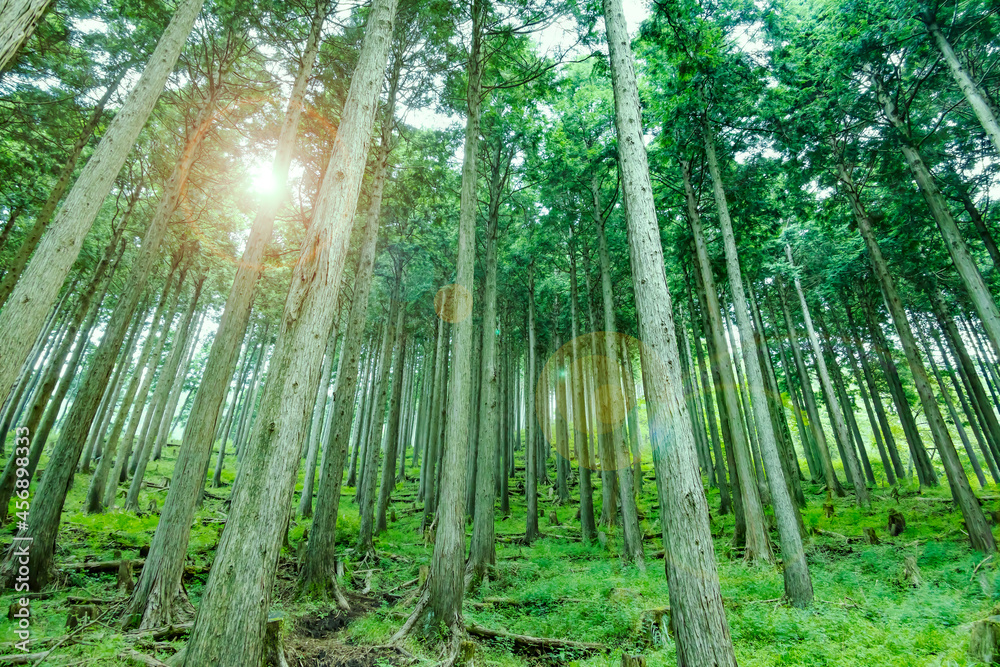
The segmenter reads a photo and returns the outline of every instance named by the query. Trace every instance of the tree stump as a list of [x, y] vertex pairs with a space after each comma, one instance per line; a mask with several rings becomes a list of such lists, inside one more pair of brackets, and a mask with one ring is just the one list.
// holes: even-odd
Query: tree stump
[[889, 511], [887, 530], [891, 536], [895, 537], [901, 534], [905, 529], [906, 523], [905, 519], [901, 513], [894, 509]]
[[644, 656], [638, 655], [634, 656], [623, 654], [621, 664], [622, 667], [646, 667], [646, 660]]
[[866, 542], [870, 545], [878, 545], [880, 542], [878, 538], [877, 534], [874, 528], [864, 528], [863, 531]]
[[419, 569], [418, 576], [418, 588], [422, 588], [425, 584], [430, 572], [429, 566], [425, 565], [421, 565]]
[[[20, 618], [31, 612], [29, 606], [22, 606], [20, 603], [20, 597], [10, 604], [7, 616], [9, 620], [13, 620], [16, 618]], [[25, 610], [30, 610], [27, 612], [23, 611]]]
[[975, 659], [986, 664], [1000, 664], [1000, 616], [992, 615], [985, 619], [975, 622], [972, 626], [969, 647], [969, 655]]
[[70, 607], [67, 615], [66, 626], [66, 630], [71, 630], [82, 624], [100, 617], [100, 610], [97, 605], [89, 604], [87, 605], [74, 605]]
[[285, 654], [283, 636], [284, 616], [275, 615], [268, 618], [264, 640], [264, 654], [265, 658], [264, 663], [264, 667], [290, 667]]
[[558, 517], [557, 513], [555, 509], [552, 509], [549, 514], [549, 524], [555, 526], [560, 526], [561, 524]]
[[117, 591], [125, 593], [129, 595], [133, 592], [135, 586], [135, 582], [133, 574], [133, 565], [129, 559], [120, 561], [117, 573]]
[[476, 645], [474, 642], [465, 640], [460, 643], [457, 656], [454, 664], [457, 666], [470, 666], [474, 665], [474, 661], [476, 649]]
[[904, 560], [904, 568], [900, 578], [902, 583], [914, 587], [920, 587], [922, 580], [919, 568], [914, 557], [908, 555]]
[[397, 520], [397, 516], [394, 507], [391, 511], [390, 516], [390, 522], [394, 524]]
[[672, 634], [671, 619], [671, 611], [669, 607], [645, 610], [640, 616], [640, 622], [641, 630], [648, 645], [654, 647], [661, 647], [667, 644], [668, 637]]
[[832, 491], [828, 489], [827, 494], [826, 500], [823, 505], [824, 514], [827, 518], [831, 518], [834, 514], [834, 507], [833, 502]]

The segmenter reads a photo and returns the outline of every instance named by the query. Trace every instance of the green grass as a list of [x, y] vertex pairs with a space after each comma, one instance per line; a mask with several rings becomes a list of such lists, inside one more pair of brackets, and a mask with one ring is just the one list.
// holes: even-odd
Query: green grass
[[[915, 488], [904, 488], [898, 503], [884, 487], [875, 491], [872, 511], [858, 510], [851, 497], [834, 500], [834, 515], [828, 518], [821, 509], [825, 498], [818, 487], [805, 484], [809, 505], [803, 517], [807, 529], [825, 531], [828, 535], [808, 535], [805, 542], [817, 600], [811, 608], [799, 611], [781, 602], [782, 580], [778, 568], [746, 565], [731, 544], [733, 517], [718, 515], [718, 491], [708, 490], [723, 597], [739, 663], [745, 667], [778, 665], [843, 666], [861, 664], [911, 666], [974, 665], [967, 653], [970, 623], [987, 615], [1000, 596], [994, 559], [986, 562], [967, 546], [960, 516], [950, 503], [925, 500], [948, 497], [947, 484], [918, 496]], [[469, 597], [465, 620], [510, 632], [605, 643], [611, 651], [590, 657], [556, 656], [557, 664], [619, 665], [622, 651], [645, 654], [650, 667], [676, 664], [672, 639], [663, 646], [649, 646], [639, 621], [643, 611], [669, 605], [662, 561], [652, 557], [662, 546], [659, 539], [646, 540], [646, 573], [622, 565], [617, 555], [621, 536], [611, 532], [607, 549], [578, 542], [577, 504], [556, 506], [543, 486], [539, 503], [545, 514], [539, 523], [547, 536], [529, 547], [502, 541], [497, 546], [498, 565], [486, 584]], [[111, 559], [117, 550], [133, 558], [151, 539], [158, 518], [152, 512], [137, 516], [118, 510], [95, 516], [81, 513], [87, 478], [79, 474], [67, 500], [57, 554], [58, 562]], [[430, 562], [434, 545], [425, 546], [411, 499], [395, 501], [398, 521], [376, 539], [379, 561], [359, 566], [349, 548], [358, 532], [358, 517], [352, 488], [344, 487], [337, 538], [347, 558], [346, 586], [351, 590], [351, 573], [360, 567], [375, 567], [374, 590], [384, 592], [416, 577], [419, 567]], [[35, 641], [64, 635], [67, 594], [114, 599], [115, 576], [73, 574], [52, 598], [33, 602], [32, 637]], [[133, 644], [111, 624], [92, 626], [80, 643], [56, 650], [45, 664], [127, 665], [117, 654]], [[410, 607], [383, 603], [342, 630], [337, 642], [383, 644], [400, 627]], [[275, 607], [292, 616], [329, 613], [323, 604], [292, 599], [292, 561], [310, 521], [294, 520], [289, 532], [289, 548], [283, 551]], [[191, 564], [209, 564], [222, 526], [223, 502], [209, 497], [198, 513], [188, 552]], [[646, 534], [659, 534], [654, 483], [648, 465], [639, 504]], [[497, 535], [507, 539], [524, 533], [525, 509], [512, 484], [512, 516], [497, 520]], [[502, 643], [481, 643], [484, 664], [512, 666], [532, 664]], [[158, 485], [171, 476], [177, 447], [167, 447], [164, 460], [150, 463], [146, 479]], [[916, 558], [924, 583], [915, 589], [901, 583], [900, 576], [905, 556]], [[884, 531], [890, 509], [897, 509], [907, 518], [906, 532], [893, 539]], [[148, 488], [140, 494], [140, 507], [162, 506], [166, 491]], [[409, 639], [409, 650], [433, 665], [435, 649]], [[877, 529], [883, 544], [871, 547], [859, 539], [865, 526]], [[206, 576], [187, 580], [189, 595], [198, 602]], [[165, 660], [171, 652], [146, 643], [135, 648]], [[0, 641], [13, 641], [12, 622], [0, 620]], [[396, 498], [416, 495], [416, 484], [410, 481], [396, 490]], [[516, 605], [484, 604], [485, 598], [511, 598]], [[563, 525], [551, 528], [547, 516], [554, 507]], [[228, 456], [226, 479], [231, 481], [236, 459]], [[599, 481], [595, 475], [595, 505], [600, 506]], [[14, 531], [10, 525], [1, 530], [6, 543]], [[225, 498], [230, 487], [209, 491]], [[984, 492], [995, 497], [998, 489], [991, 487]], [[995, 499], [985, 509], [997, 509]]]

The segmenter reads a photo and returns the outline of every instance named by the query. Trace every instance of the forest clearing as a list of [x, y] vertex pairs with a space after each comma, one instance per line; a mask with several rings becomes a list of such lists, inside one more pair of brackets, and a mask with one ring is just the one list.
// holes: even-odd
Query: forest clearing
[[995, 239], [1000, 188], [1000, 7], [980, 0], [608, 0], [475, 0], [459, 3], [406, 0], [11, 0], [0, 5], [0, 588], [8, 617], [0, 622], [0, 665], [351, 667], [518, 665], [697, 666], [1000, 664], [1000, 599], [996, 537], [1000, 515], [1000, 252]]

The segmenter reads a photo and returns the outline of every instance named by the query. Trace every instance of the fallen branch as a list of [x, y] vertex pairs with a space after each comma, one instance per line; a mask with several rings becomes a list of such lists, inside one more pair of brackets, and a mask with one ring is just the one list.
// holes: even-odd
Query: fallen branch
[[126, 559], [125, 560], [99, 561], [63, 564], [58, 567], [63, 570], [75, 571], [84, 570], [94, 572], [118, 572], [120, 565], [124, 562], [130, 562], [134, 568], [142, 567], [145, 559], [136, 559], [132, 560]]
[[15, 664], [28, 664], [45, 657], [49, 654], [49, 650], [44, 652], [32, 653], [21, 653], [4, 655], [0, 655], [0, 664], [12, 665]]
[[189, 622], [159, 627], [137, 632], [132, 634], [140, 636], [149, 634], [155, 640], [172, 639], [189, 633], [193, 627], [193, 622]]
[[133, 649], [129, 649], [128, 651], [121, 654], [121, 657], [125, 658], [139, 664], [149, 667], [168, 667], [167, 664], [153, 657], [138, 652]]
[[466, 629], [469, 634], [487, 639], [508, 639], [523, 647], [539, 650], [550, 651], [561, 649], [573, 649], [583, 651], [593, 651], [602, 652], [608, 648], [602, 644], [559, 639], [555, 638], [548, 638], [514, 634], [490, 629], [473, 624], [467, 624]]

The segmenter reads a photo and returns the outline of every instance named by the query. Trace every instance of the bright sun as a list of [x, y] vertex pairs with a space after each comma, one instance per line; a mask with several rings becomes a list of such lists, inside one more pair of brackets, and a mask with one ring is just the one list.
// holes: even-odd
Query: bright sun
[[271, 165], [266, 163], [262, 163], [254, 166], [250, 169], [251, 181], [251, 187], [253, 192], [266, 195], [274, 193], [276, 189], [276, 182], [273, 174]]

